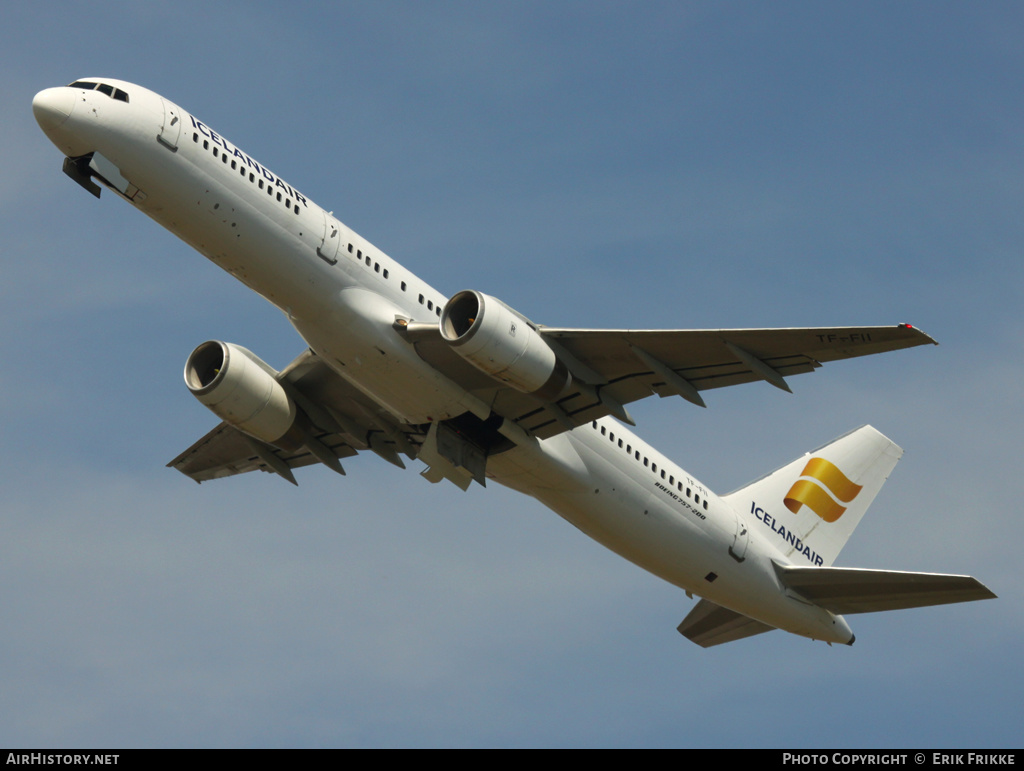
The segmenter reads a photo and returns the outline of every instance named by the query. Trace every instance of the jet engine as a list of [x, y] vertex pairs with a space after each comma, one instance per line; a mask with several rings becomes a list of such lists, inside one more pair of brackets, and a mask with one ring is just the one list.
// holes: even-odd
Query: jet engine
[[570, 383], [570, 374], [567, 368], [529, 320], [497, 299], [473, 290], [465, 290], [453, 296], [444, 307], [440, 323], [441, 335], [458, 354], [484, 373], [522, 392], [533, 394], [547, 401], [554, 401]]
[[196, 347], [187, 360], [184, 372], [186, 385], [196, 398], [224, 421], [247, 434], [267, 443], [280, 446], [282, 440], [296, 422], [297, 407], [277, 380], [277, 372], [247, 349], [233, 344], [219, 341], [208, 341]]

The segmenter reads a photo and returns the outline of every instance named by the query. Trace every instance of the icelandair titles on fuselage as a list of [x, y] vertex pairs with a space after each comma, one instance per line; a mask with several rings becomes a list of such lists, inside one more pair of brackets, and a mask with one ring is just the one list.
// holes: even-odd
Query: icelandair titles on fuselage
[[281, 179], [276, 177], [271, 172], [239, 149], [234, 147], [230, 143], [200, 121], [189, 115], [192, 125], [213, 143], [221, 147], [223, 151], [234, 156], [242, 161], [249, 167], [261, 174], [264, 179], [288, 192], [297, 202], [301, 202], [303, 206], [308, 208], [308, 203], [304, 197]]

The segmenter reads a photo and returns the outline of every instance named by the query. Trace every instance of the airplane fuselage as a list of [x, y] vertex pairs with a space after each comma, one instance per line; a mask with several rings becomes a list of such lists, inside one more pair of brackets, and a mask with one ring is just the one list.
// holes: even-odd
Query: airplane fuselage
[[[71, 159], [95, 152], [115, 166], [121, 180], [105, 180], [133, 205], [282, 310], [307, 344], [331, 369], [391, 415], [407, 424], [428, 424], [470, 412], [485, 420], [489, 406], [422, 360], [396, 326], [396, 320], [436, 323], [448, 299], [339, 221], [292, 185], [189, 113], [146, 89], [116, 80], [101, 79], [130, 96], [126, 102], [99, 91], [68, 87], [44, 90], [36, 98], [37, 115], [51, 140]], [[763, 623], [818, 640], [847, 643], [854, 637], [843, 618], [791, 594], [779, 581], [773, 563], [815, 564], [779, 544], [752, 515], [719, 497], [612, 418], [603, 418], [545, 440], [530, 437], [487, 459], [487, 478], [538, 499], [596, 541], [668, 582]]]

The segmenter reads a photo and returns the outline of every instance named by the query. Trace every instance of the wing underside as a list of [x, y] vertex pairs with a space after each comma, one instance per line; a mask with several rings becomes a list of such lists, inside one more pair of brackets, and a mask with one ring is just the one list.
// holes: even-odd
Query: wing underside
[[[226, 423], [222, 422], [168, 464], [198, 482], [231, 476], [257, 470], [281, 473], [282, 466], [275, 467], [276, 463], [268, 458], [268, 454], [283, 464], [283, 468], [292, 469], [321, 462], [308, 449], [300, 448], [292, 452], [286, 452], [254, 440]], [[321, 441], [338, 460], [356, 455], [357, 451], [343, 437], [335, 435], [330, 437], [320, 437]], [[295, 480], [287, 474], [281, 474], [291, 481]]]
[[573, 377], [569, 390], [552, 403], [502, 385], [463, 360], [441, 337], [435, 325], [417, 324], [410, 338], [422, 359], [487, 403], [497, 413], [542, 439], [609, 414], [629, 420], [622, 406], [654, 394], [661, 396], [678, 395], [703, 407], [702, 391], [762, 380], [788, 391], [787, 377], [812, 371], [827, 362], [935, 343], [928, 335], [909, 325], [877, 327], [708, 330], [595, 330], [540, 327], [539, 332], [567, 365]]
[[421, 428], [402, 425], [334, 373], [312, 351], [306, 351], [281, 372], [280, 379], [309, 420], [309, 443], [290, 450], [275, 447], [253, 438], [226, 423], [221, 423], [168, 464], [198, 482], [259, 470], [276, 473], [294, 484], [292, 469], [322, 462], [343, 475], [340, 459], [351, 457], [362, 451], [372, 451], [394, 465], [405, 468], [399, 452], [414, 458], [423, 437]]
[[[571, 386], [553, 403], [495, 381], [460, 357], [441, 337], [437, 323], [411, 324], [404, 333], [422, 359], [489, 406], [494, 414], [512, 422], [542, 440], [609, 414], [632, 423], [623, 406], [651, 395], [678, 395], [703, 406], [701, 391], [761, 380], [788, 390], [785, 377], [812, 371], [825, 362], [933, 343], [931, 338], [911, 326], [838, 328], [722, 330], [595, 330], [539, 328], [542, 335], [572, 372]], [[295, 483], [290, 469], [321, 462], [344, 474], [339, 460], [368, 449], [401, 466], [400, 453], [415, 458], [430, 427], [403, 425], [335, 373], [311, 351], [305, 351], [282, 372], [279, 379], [310, 420], [313, 442], [288, 452], [256, 440], [222, 423], [168, 464], [199, 482], [260, 469], [274, 472]]]

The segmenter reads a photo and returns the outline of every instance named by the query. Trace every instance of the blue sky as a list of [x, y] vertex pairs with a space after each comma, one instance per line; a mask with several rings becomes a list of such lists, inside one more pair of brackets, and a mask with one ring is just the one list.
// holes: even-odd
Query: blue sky
[[[0, 743], [9, 746], [476, 746], [979, 747], [1020, 745], [1018, 641], [1024, 627], [1020, 561], [1022, 321], [1024, 14], [1017, 3], [603, 3], [599, 2], [145, 3], [12, 5], [0, 34], [5, 172], [0, 182], [2, 356], [0, 556]], [[345, 480], [321, 468], [300, 471], [298, 489], [264, 474], [197, 486], [163, 465], [216, 422], [183, 388], [180, 369], [193, 346], [211, 337], [240, 343], [280, 368], [303, 348], [278, 311], [112, 195], [94, 201], [60, 173], [60, 156], [34, 124], [29, 103], [35, 91], [91, 75], [135, 81], [178, 102], [445, 293], [471, 287], [498, 296], [539, 323], [561, 326], [676, 328], [917, 323], [941, 345], [827, 367], [793, 382], [794, 396], [757, 384], [709, 394], [707, 411], [673, 399], [632, 406], [639, 432], [718, 492], [725, 492], [858, 425], [871, 422], [907, 452], [838, 562], [842, 565], [976, 574], [1001, 597], [990, 602], [850, 618], [858, 644], [835, 649], [778, 632], [704, 651], [674, 632], [692, 601], [592, 542], [535, 502], [494, 486], [462, 493], [369, 457], [349, 461]]]

